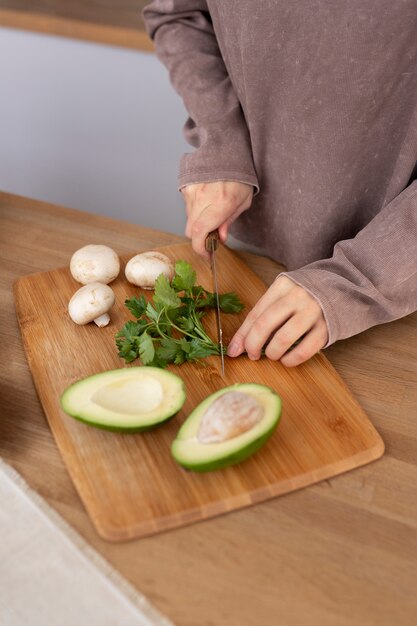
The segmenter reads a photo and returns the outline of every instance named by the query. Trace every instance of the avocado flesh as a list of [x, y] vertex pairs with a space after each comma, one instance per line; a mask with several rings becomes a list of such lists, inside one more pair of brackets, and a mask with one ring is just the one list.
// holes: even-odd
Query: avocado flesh
[[[200, 472], [209, 471], [224, 468], [244, 460], [261, 448], [277, 427], [281, 414], [281, 399], [271, 388], [253, 383], [239, 384], [224, 388], [211, 395], [197, 406], [180, 429], [171, 447], [171, 452], [176, 461], [185, 468]], [[231, 391], [239, 391], [252, 396], [262, 405], [264, 412], [262, 419], [253, 428], [238, 436], [219, 443], [202, 443], [198, 440], [197, 436], [201, 420], [208, 406], [223, 394]]]
[[152, 367], [143, 366], [112, 370], [91, 376], [76, 382], [65, 390], [61, 397], [61, 406], [67, 414], [85, 423], [100, 428], [120, 432], [137, 432], [150, 429], [172, 418], [183, 406], [185, 399], [185, 389], [182, 379], [168, 371]]

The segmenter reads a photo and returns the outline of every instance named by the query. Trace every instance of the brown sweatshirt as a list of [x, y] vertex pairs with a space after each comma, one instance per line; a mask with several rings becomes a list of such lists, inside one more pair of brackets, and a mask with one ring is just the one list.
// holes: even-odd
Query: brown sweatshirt
[[145, 21], [158, 55], [168, 69], [173, 86], [182, 97], [190, 117], [184, 126], [187, 140], [197, 149], [181, 158], [179, 187], [196, 182], [235, 180], [251, 184], [257, 189], [251, 208], [241, 215], [230, 231], [237, 238], [262, 248], [266, 254], [288, 267], [287, 275], [311, 293], [322, 307], [329, 331], [329, 344], [375, 325], [397, 319], [417, 310], [417, 104], [417, 0], [258, 0], [155, 0], [143, 10]]

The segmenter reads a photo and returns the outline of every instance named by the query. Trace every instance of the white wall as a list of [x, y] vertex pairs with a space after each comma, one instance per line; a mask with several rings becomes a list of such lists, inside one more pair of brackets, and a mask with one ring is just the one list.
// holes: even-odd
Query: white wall
[[0, 189], [42, 200], [106, 215], [173, 232], [183, 234], [185, 219], [181, 195], [177, 190], [178, 161], [184, 151], [190, 150], [182, 136], [182, 128], [186, 115], [183, 105], [169, 83], [167, 72], [154, 55], [108, 46], [0, 28]]

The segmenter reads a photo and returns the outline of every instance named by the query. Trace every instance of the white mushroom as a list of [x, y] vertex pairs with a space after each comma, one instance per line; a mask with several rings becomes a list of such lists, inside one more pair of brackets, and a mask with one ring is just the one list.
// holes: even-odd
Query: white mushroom
[[97, 245], [91, 244], [83, 247], [76, 251], [72, 256], [70, 263], [70, 271], [75, 280], [85, 285], [94, 282], [98, 282], [106, 284], [112, 281], [118, 276], [120, 269], [120, 264], [119, 257], [113, 249], [104, 245]]
[[97, 282], [82, 286], [72, 297], [68, 306], [68, 311], [71, 318], [76, 324], [84, 325], [92, 321], [99, 327], [105, 326], [109, 323], [110, 319], [108, 312], [115, 302], [115, 297], [112, 289], [107, 285]]
[[156, 251], [149, 251], [137, 255], [130, 259], [125, 268], [125, 274], [128, 281], [133, 284], [146, 289], [153, 289], [157, 278], [160, 274], [164, 274], [170, 281], [175, 274], [174, 266], [170, 259], [163, 253]]

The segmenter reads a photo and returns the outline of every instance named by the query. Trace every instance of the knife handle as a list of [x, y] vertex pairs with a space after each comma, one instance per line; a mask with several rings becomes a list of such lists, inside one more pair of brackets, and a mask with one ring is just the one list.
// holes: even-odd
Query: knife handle
[[205, 247], [207, 251], [211, 252], [216, 250], [219, 242], [220, 241], [219, 232], [217, 228], [216, 230], [212, 231], [207, 235], [205, 243]]

